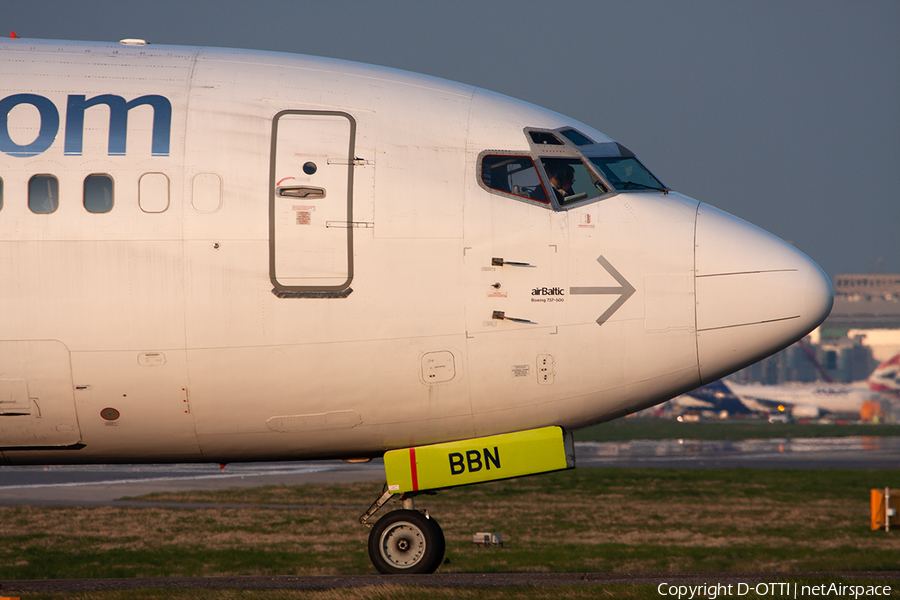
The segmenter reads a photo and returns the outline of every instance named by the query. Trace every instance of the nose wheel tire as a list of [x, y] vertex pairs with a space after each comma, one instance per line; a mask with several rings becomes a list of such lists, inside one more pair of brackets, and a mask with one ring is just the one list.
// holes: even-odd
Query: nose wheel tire
[[391, 511], [379, 519], [375, 524], [369, 535], [368, 548], [370, 559], [378, 571], [384, 574], [431, 574], [437, 569], [444, 557], [445, 542], [442, 530], [435, 520], [416, 510], [404, 510]]

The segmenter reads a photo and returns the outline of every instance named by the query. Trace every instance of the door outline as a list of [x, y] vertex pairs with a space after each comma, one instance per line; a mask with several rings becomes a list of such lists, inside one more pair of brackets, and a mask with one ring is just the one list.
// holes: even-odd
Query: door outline
[[85, 447], [82, 440], [74, 391], [70, 349], [60, 340], [47, 339], [43, 340], [0, 340], [0, 357], [3, 365], [0, 378], [8, 382], [21, 380], [24, 385], [18, 386], [24, 393], [22, 410], [16, 410], [0, 416], [0, 451], [67, 449], [80, 449]]
[[[269, 257], [270, 267], [269, 272], [274, 294], [281, 298], [293, 297], [338, 298], [347, 297], [351, 291], [350, 286], [354, 273], [353, 246], [352, 207], [356, 121], [349, 113], [339, 111], [295, 110], [282, 110], [273, 117], [270, 151], [269, 202]], [[346, 118], [349, 124], [349, 144], [346, 156], [347, 172], [347, 188], [346, 223], [335, 223], [336, 227], [346, 230], [347, 263], [346, 271], [347, 276], [345, 281], [335, 285], [312, 285], [306, 286], [286, 285], [278, 282], [276, 272], [276, 201], [278, 197], [276, 181], [276, 161], [278, 141], [278, 130], [279, 120], [285, 115], [324, 116]]]

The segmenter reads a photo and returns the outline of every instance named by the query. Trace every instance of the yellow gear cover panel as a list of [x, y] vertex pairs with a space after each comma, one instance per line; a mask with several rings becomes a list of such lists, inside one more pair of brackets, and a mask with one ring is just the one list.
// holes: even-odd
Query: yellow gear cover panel
[[566, 434], [559, 426], [438, 444], [389, 451], [383, 456], [389, 491], [396, 493], [443, 488], [566, 469], [574, 467], [574, 448], [571, 434]]

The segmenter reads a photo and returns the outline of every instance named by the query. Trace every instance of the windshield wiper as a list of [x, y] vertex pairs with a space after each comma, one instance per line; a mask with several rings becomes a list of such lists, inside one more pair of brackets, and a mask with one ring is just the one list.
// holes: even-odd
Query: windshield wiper
[[644, 184], [638, 182], [628, 181], [614, 181], [612, 185], [622, 184], [627, 190], [627, 186], [634, 186], [639, 187], [645, 189], [650, 189], [662, 192], [666, 194], [668, 193], [668, 189], [664, 187], [660, 187], [652, 186]]

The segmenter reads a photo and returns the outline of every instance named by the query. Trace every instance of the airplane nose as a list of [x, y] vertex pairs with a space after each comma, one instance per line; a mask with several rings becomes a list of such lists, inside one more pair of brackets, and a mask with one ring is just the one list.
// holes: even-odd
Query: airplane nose
[[787, 346], [806, 335], [827, 317], [833, 305], [833, 290], [829, 279], [816, 263], [788, 243], [740, 219], [705, 204], [700, 204], [697, 215], [695, 239], [695, 278], [698, 363], [702, 382], [706, 384], [757, 361]]

